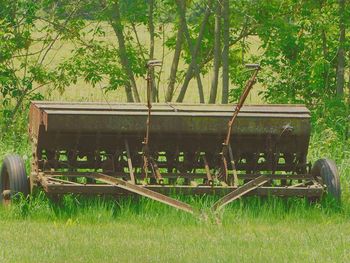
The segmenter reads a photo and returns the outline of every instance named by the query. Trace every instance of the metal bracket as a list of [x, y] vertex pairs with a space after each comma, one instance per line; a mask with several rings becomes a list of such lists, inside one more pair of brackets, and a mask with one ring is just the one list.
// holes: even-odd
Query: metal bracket
[[209, 166], [205, 153], [202, 157], [204, 164], [207, 177], [208, 183], [208, 185], [213, 186], [214, 184], [213, 176], [212, 175], [210, 171], [210, 170]]
[[230, 161], [231, 165], [233, 174], [233, 184], [236, 188], [238, 184], [238, 178], [235, 162], [233, 156], [233, 152], [231, 146], [231, 145], [228, 146], [229, 152]]
[[147, 197], [154, 200], [168, 205], [176, 208], [183, 211], [193, 214], [195, 213], [194, 209], [189, 205], [185, 203], [169, 197], [160, 193], [150, 190], [141, 186], [130, 183], [121, 179], [106, 175], [101, 173], [97, 173], [90, 177], [92, 177], [100, 181], [108, 184], [117, 186], [118, 187], [136, 194]]
[[153, 157], [149, 156], [148, 157], [149, 163], [152, 169], [152, 172], [157, 181], [158, 184], [164, 184], [164, 180], [161, 174], [158, 166], [156, 162]]
[[131, 158], [130, 149], [129, 147], [128, 140], [125, 140], [125, 145], [127, 157], [128, 167], [129, 169], [130, 179], [133, 184], [137, 183], [136, 182], [135, 176], [134, 174], [132, 162]]
[[217, 211], [221, 209], [228, 204], [237, 199], [257, 188], [270, 180], [271, 179], [264, 175], [262, 175], [250, 181], [231, 192], [220, 199], [212, 206], [212, 211]]

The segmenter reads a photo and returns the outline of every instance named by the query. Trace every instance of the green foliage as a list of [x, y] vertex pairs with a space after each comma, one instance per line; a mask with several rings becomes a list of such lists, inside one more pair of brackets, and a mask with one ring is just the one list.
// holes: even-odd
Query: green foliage
[[60, 73], [67, 78], [66, 83], [76, 83], [79, 78], [83, 78], [85, 82], [90, 83], [93, 87], [102, 82], [105, 78], [109, 80], [108, 85], [101, 87], [107, 90], [114, 90], [121, 86], [125, 85], [127, 78], [123, 73], [118, 65], [118, 50], [112, 47], [108, 47], [102, 43], [90, 43], [88, 47], [82, 47], [76, 50], [72, 56], [72, 57], [60, 65], [59, 70]]
[[263, 42], [262, 46], [264, 53], [261, 63], [264, 69], [261, 79], [267, 88], [262, 94], [267, 101], [281, 103], [305, 103], [309, 105], [320, 103], [324, 103], [325, 100], [334, 98], [336, 89], [335, 88], [336, 61], [338, 45], [338, 32], [337, 1], [320, 1], [308, 2], [290, 1], [289, 5], [284, 7], [284, 14], [278, 14], [276, 9], [279, 5], [274, 6], [274, 4], [268, 5], [264, 10], [260, 27], [257, 32], [260, 38]]
[[141, 0], [122, 0], [120, 4], [120, 11], [122, 15], [124, 20], [127, 22], [132, 22], [136, 24], [141, 24], [146, 25], [148, 20], [148, 11], [147, 13], [148, 6], [147, 1]]
[[345, 102], [338, 98], [332, 99], [325, 99], [323, 104], [316, 105], [312, 109], [313, 114], [312, 122], [316, 131], [321, 131], [325, 129], [330, 128], [334, 130], [339, 136], [339, 140], [343, 141], [349, 138], [350, 113], [350, 109], [348, 104], [344, 103]]
[[[77, 9], [70, 4], [63, 7], [58, 7], [55, 1], [9, 1], [5, 0], [1, 1], [0, 22], [0, 97], [2, 97], [1, 106], [3, 124], [10, 125], [17, 113], [27, 106], [30, 100], [35, 100], [42, 99], [43, 95], [39, 89], [43, 87], [64, 87], [70, 84], [67, 78], [58, 73], [59, 65], [54, 66], [50, 64], [49, 55], [58, 39], [67, 40], [77, 36], [77, 32], [85, 25], [77, 20], [71, 21]], [[69, 17], [62, 21], [57, 20], [55, 17], [64, 11], [69, 13]], [[47, 13], [42, 11], [47, 9]]]

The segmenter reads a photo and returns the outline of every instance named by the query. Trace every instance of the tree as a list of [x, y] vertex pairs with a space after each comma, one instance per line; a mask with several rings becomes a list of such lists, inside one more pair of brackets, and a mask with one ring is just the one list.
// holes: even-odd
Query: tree
[[[346, 37], [348, 22], [348, 2], [344, 0], [292, 1], [255, 1], [255, 5], [250, 5], [252, 1], [206, 0], [191, 1], [179, 0], [174, 1], [134, 0], [62, 1], [6, 0], [0, 11], [0, 89], [4, 111], [8, 117], [16, 115], [31, 98], [42, 98], [41, 89], [46, 88], [62, 90], [82, 79], [90, 85], [101, 87], [104, 92], [114, 91], [122, 88], [126, 93], [127, 101], [141, 101], [136, 80], [145, 78], [146, 74], [145, 62], [156, 56], [156, 46], [162, 45], [162, 59], [166, 59], [164, 43], [173, 51], [172, 65], [169, 71], [165, 100], [183, 102], [192, 78], [196, 78], [199, 102], [216, 103], [222, 63], [222, 103], [227, 103], [230, 95], [232, 100], [236, 97], [247, 77], [244, 71], [240, 54], [245, 53], [245, 61], [260, 62], [264, 68], [258, 80], [266, 87], [262, 93], [264, 99], [270, 102], [289, 103], [306, 103], [310, 105], [321, 103], [342, 93], [346, 84], [344, 76], [347, 65], [349, 42]], [[69, 55], [65, 56], [59, 64], [50, 64], [51, 52], [67, 42], [74, 47]], [[261, 52], [258, 57], [249, 53], [249, 43], [252, 35], [262, 43], [260, 48]], [[213, 72], [209, 96], [205, 98], [202, 78], [209, 72]], [[163, 70], [154, 72], [154, 79], [158, 79], [158, 84], [154, 85], [153, 100], [158, 101], [159, 80]], [[140, 27], [148, 28], [149, 40], [144, 43], [140, 35]], [[112, 38], [103, 39], [109, 32], [113, 31]], [[179, 87], [178, 98], [173, 98], [177, 87]], [[172, 34], [165, 34], [165, 28], [173, 30]], [[245, 38], [245, 46], [238, 45]], [[180, 64], [184, 64], [184, 68], [179, 69]], [[111, 27], [106, 27], [106, 21]]]
[[[149, 58], [150, 60], [154, 59], [154, 52], [155, 38], [154, 19], [153, 20], [154, 12], [154, 0], [149, 0], [148, 19], [148, 26], [150, 37], [150, 41]], [[154, 80], [154, 69], [152, 66], [151, 71], [151, 79], [153, 80], [151, 89], [152, 97], [152, 101], [156, 101], [157, 97], [157, 92]]]
[[262, 93], [264, 97], [267, 101], [280, 103], [305, 103], [309, 105], [313, 105], [334, 97], [336, 93], [336, 62], [338, 46], [337, 40], [338, 34], [334, 30], [337, 22], [336, 3], [331, 1], [323, 1], [320, 8], [320, 1], [310, 2], [290, 2], [278, 7], [273, 4], [268, 5], [257, 13], [255, 17], [259, 22], [261, 26], [256, 31], [263, 43], [262, 47], [264, 51], [262, 62], [264, 69], [260, 77], [267, 87]]
[[[123, 26], [121, 22], [121, 17], [120, 13], [119, 0], [115, 0], [111, 7], [109, 18], [109, 21], [117, 37], [119, 46], [119, 54], [121, 63], [124, 70], [129, 79], [129, 83], [125, 83], [125, 89], [127, 96], [128, 103], [133, 101], [140, 102], [140, 98], [138, 92], [136, 83], [134, 75], [129, 63], [125, 42], [123, 31]], [[107, 8], [106, 4], [101, 0], [101, 4], [103, 8]]]
[[[76, 76], [67, 76], [61, 73], [59, 69], [60, 65], [55, 66], [51, 65], [52, 58], [48, 57], [53, 52], [53, 48], [59, 49], [59, 46], [55, 46], [58, 41], [63, 41], [69, 37], [75, 37], [77, 34], [85, 25], [77, 20], [73, 22], [82, 3], [80, 0], [74, 1], [62, 6], [58, 5], [56, 1], [2, 1], [1, 5], [0, 16], [0, 94], [3, 98], [2, 103], [4, 117], [10, 122], [14, 119], [16, 115], [30, 99], [42, 99], [40, 89], [49, 87], [55, 89], [62, 89], [71, 83], [76, 83]], [[57, 19], [62, 13], [66, 13], [64, 19]], [[42, 9], [47, 11], [41, 14]]]
[[341, 97], [343, 96], [345, 83], [345, 30], [346, 32], [345, 25], [345, 0], [338, 0], [339, 6], [339, 44], [337, 56], [337, 63], [336, 84], [336, 94]]
[[200, 103], [204, 103], [204, 96], [203, 89], [200, 78], [199, 68], [197, 62], [197, 58], [198, 54], [204, 35], [206, 26], [208, 22], [211, 12], [212, 0], [209, 0], [207, 4], [204, 16], [196, 42], [194, 49], [191, 43], [191, 39], [189, 33], [185, 16], [185, 12], [181, 3], [182, 0], [177, 0], [178, 7], [180, 16], [184, 24], [184, 32], [189, 48], [191, 55], [191, 62], [186, 73], [185, 79], [182, 86], [178, 97], [176, 102], [182, 102], [186, 93], [189, 83], [193, 76], [192, 73], [196, 76], [199, 94]]
[[166, 93], [165, 97], [165, 101], [168, 102], [172, 100], [174, 93], [177, 72], [180, 59], [180, 57], [182, 49], [184, 36], [184, 21], [183, 19], [179, 19], [179, 23], [177, 32], [176, 37], [176, 44], [174, 49], [174, 53], [171, 67], [170, 71], [169, 82]]
[[230, 26], [229, 5], [229, 0], [223, 0], [223, 8], [222, 12], [223, 18], [223, 42], [222, 63], [222, 98], [221, 103], [226, 104], [228, 103], [229, 81], [229, 52], [230, 30]]
[[214, 72], [212, 80], [209, 102], [209, 103], [213, 103], [212, 104], [216, 102], [217, 92], [219, 73], [220, 66], [221, 62], [221, 8], [222, 4], [220, 0], [217, 0], [216, 6], [215, 19], [214, 48], [214, 66], [213, 70]]

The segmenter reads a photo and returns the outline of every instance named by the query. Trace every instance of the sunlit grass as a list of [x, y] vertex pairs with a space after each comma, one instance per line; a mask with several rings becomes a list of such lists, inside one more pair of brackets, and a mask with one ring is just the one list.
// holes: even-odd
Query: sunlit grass
[[[323, 202], [315, 205], [309, 205], [305, 200], [296, 198], [285, 200], [277, 198], [261, 199], [253, 197], [236, 202], [228, 207], [222, 215], [217, 216], [212, 214], [205, 220], [146, 199], [123, 199], [119, 200], [96, 198], [87, 199], [75, 196], [66, 196], [60, 204], [55, 204], [40, 194], [28, 201], [20, 200], [10, 206], [0, 210], [0, 231], [2, 235], [0, 242], [0, 261], [5, 262], [121, 262], [228, 262], [236, 261], [243, 262], [308, 262], [312, 261], [323, 262], [344, 262], [348, 259], [350, 236], [350, 215], [347, 206], [340, 207]], [[191, 197], [183, 199], [194, 204], [208, 206], [215, 198], [206, 197], [199, 199]]]

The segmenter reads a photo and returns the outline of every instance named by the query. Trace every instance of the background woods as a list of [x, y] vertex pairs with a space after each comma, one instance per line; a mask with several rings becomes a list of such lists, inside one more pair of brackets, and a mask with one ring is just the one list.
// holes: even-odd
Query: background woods
[[153, 101], [188, 101], [204, 103], [226, 103], [236, 100], [249, 74], [244, 67], [244, 63], [259, 63], [264, 67], [258, 82], [259, 102], [286, 103], [305, 103], [314, 110], [316, 116], [325, 115], [323, 121], [336, 127], [342, 136], [346, 136], [350, 82], [350, 43], [349, 39], [350, 3], [345, 0], [328, 0], [306, 1], [286, 0], [280, 1], [230, 0], [168, 0], [164, 1], [148, 0], [36, 1], [24, 0], [12, 1], [2, 0], [0, 14], [0, 92], [2, 117], [8, 125], [12, 123], [20, 112], [26, 109], [29, 101], [33, 99], [52, 99], [51, 94], [64, 94], [69, 89], [84, 89], [91, 86], [103, 91], [105, 97], [120, 93], [117, 99], [139, 102], [144, 100], [145, 66], [147, 60], [156, 58], [163, 61], [163, 66], [154, 72]]
[[[0, 262], [95, 262], [175, 262], [227, 262], [231, 258], [241, 262], [349, 262], [350, 245], [350, 0], [0, 0], [0, 162], [8, 154], [17, 153], [23, 158], [28, 172], [33, 158], [32, 144], [28, 137], [28, 109], [31, 100], [87, 101], [106, 102], [146, 102], [146, 64], [149, 59], [162, 60], [162, 66], [154, 68], [153, 97], [154, 102], [215, 103], [235, 103], [251, 73], [243, 66], [248, 63], [260, 63], [262, 67], [257, 82], [247, 100], [247, 104], [278, 103], [305, 103], [311, 112], [311, 133], [307, 159], [310, 165], [320, 158], [328, 158], [334, 160], [339, 171], [342, 192], [341, 204], [323, 197], [320, 202], [304, 198], [260, 198], [252, 196], [234, 202], [218, 215], [210, 208], [219, 196], [171, 196], [201, 209], [210, 216], [201, 219], [145, 198], [112, 198], [97, 196], [64, 195], [58, 204], [39, 191], [26, 198], [15, 193], [13, 203], [7, 207], [0, 204]], [[67, 172], [84, 172], [89, 169], [76, 169], [75, 161], [103, 162], [101, 157], [75, 155], [76, 149], [54, 158], [68, 163]], [[275, 146], [267, 139], [265, 149], [280, 156], [277, 145], [280, 135]], [[298, 156], [291, 158], [285, 155], [283, 160], [296, 164], [290, 170], [299, 171]], [[121, 157], [118, 163], [127, 162], [122, 144], [113, 154]], [[264, 159], [254, 154], [245, 157], [245, 161], [252, 159], [263, 165]], [[109, 154], [99, 149], [100, 134], [96, 133], [96, 147], [104, 159]], [[168, 145], [175, 146], [176, 140], [191, 141], [171, 136]], [[117, 137], [107, 136], [106, 143], [121, 141]], [[269, 154], [266, 159], [268, 163], [281, 162]], [[140, 152], [135, 151], [130, 160], [139, 156]], [[82, 141], [90, 147], [90, 137]], [[269, 129], [269, 124], [262, 121], [261, 126]], [[52, 137], [57, 143], [60, 132]], [[285, 126], [281, 134], [289, 130], [289, 126]], [[188, 152], [180, 157], [186, 161]], [[71, 139], [72, 145], [80, 140]], [[46, 157], [55, 153], [45, 152]], [[157, 154], [157, 160], [165, 157]], [[72, 167], [69, 159], [75, 159]], [[286, 186], [292, 182], [280, 183]]]

